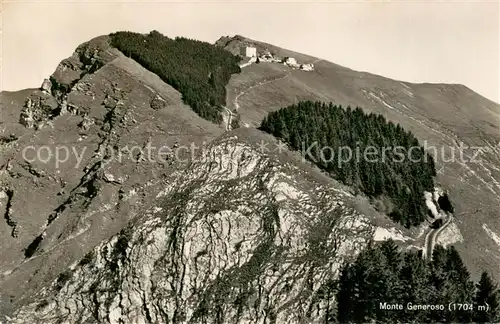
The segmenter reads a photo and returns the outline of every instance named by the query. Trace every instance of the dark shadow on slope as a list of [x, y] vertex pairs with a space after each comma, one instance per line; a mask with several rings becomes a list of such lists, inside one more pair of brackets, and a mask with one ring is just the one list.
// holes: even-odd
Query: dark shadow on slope
[[439, 207], [443, 210], [447, 212], [452, 213], [454, 212], [454, 208], [447, 194], [443, 194], [445, 195], [439, 197], [438, 200]]

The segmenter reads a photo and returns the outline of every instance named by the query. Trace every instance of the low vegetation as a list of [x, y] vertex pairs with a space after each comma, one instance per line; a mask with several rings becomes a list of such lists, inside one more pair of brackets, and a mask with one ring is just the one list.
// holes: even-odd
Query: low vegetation
[[64, 286], [71, 278], [73, 274], [71, 270], [67, 270], [63, 272], [59, 274], [59, 275], [56, 282], [55, 288], [57, 291], [61, 290]]
[[454, 212], [454, 208], [447, 194], [443, 195], [444, 196], [439, 197], [438, 201], [439, 207], [443, 210], [447, 212], [453, 213]]
[[84, 266], [91, 263], [94, 257], [94, 252], [95, 251], [91, 250], [89, 252], [85, 254], [83, 258], [79, 261], [79, 266]]
[[259, 128], [281, 139], [294, 149], [299, 151], [319, 167], [326, 171], [334, 178], [363, 192], [373, 199], [395, 221], [407, 227], [415, 226], [424, 221], [427, 213], [424, 197], [424, 191], [432, 191], [434, 187], [433, 178], [436, 174], [433, 158], [426, 153], [412, 133], [406, 131], [398, 124], [386, 121], [383, 116], [374, 114], [365, 114], [360, 108], [352, 109], [324, 103], [306, 101], [272, 112], [263, 121]]
[[[341, 323], [364, 323], [373, 322], [388, 323], [401, 322], [424, 323], [464, 323], [477, 322], [481, 323], [492, 322], [496, 323], [500, 322], [499, 301], [499, 290], [485, 271], [476, 285], [471, 281], [470, 276], [457, 251], [452, 247], [447, 249], [437, 246], [434, 252], [432, 261], [423, 260], [416, 252], [400, 252], [392, 240], [376, 245], [370, 246], [358, 256], [355, 262], [347, 265], [342, 269], [336, 294], [337, 304], [337, 320]], [[413, 309], [420, 305], [433, 305], [430, 310]]]
[[189, 105], [197, 114], [206, 119], [218, 123], [222, 122], [222, 106], [225, 105], [226, 93], [225, 87], [230, 79], [231, 74], [241, 72], [238, 63], [240, 58], [221, 48], [205, 42], [180, 37], [173, 39], [167, 37], [156, 31], [153, 31], [146, 35], [130, 32], [118, 32], [111, 34], [111, 45], [119, 50], [127, 56], [135, 60], [145, 68], [156, 74], [164, 81], [180, 92], [185, 103]]

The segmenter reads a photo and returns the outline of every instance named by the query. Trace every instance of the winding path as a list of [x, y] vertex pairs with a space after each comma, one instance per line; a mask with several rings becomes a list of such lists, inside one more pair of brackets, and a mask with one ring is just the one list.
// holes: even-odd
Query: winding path
[[262, 81], [241, 91], [236, 96], [233, 102], [236, 111], [238, 110], [240, 106], [239, 107], [238, 99], [247, 92], [261, 86], [280, 80], [287, 78], [291, 73], [293, 71], [289, 71], [286, 75], [271, 79], [272, 80]]
[[226, 125], [226, 131], [232, 130], [231, 129], [231, 125], [233, 114], [230, 109], [225, 106], [222, 107], [226, 110], [226, 111], [228, 115], [228, 117]]
[[[284, 76], [280, 76], [269, 80], [259, 82], [256, 84], [245, 89], [240, 91], [235, 97], [233, 101], [234, 108], [236, 113], [240, 107], [238, 100], [241, 96], [250, 91], [254, 89], [271, 83], [280, 80], [282, 80], [290, 76], [293, 70], [290, 69]], [[223, 105], [224, 110], [227, 112], [228, 116], [227, 122], [225, 127], [227, 131], [231, 130], [231, 124], [234, 113], [230, 109]], [[311, 63], [315, 64], [323, 59], [317, 59]], [[248, 66], [253, 63], [246, 63], [246, 65], [240, 66], [242, 68]]]
[[447, 227], [451, 222], [453, 218], [452, 214], [448, 213], [447, 214], [447, 219], [445, 223], [440, 227], [436, 229], [431, 229], [428, 233], [425, 238], [424, 253], [424, 258], [431, 259], [432, 259], [433, 250], [435, 246], [437, 240], [439, 236]]
[[[284, 79], [291, 75], [291, 74], [293, 70], [291, 68], [290, 71], [283, 76], [277, 77], [266, 81], [262, 81], [241, 91], [238, 93], [233, 101], [234, 106], [236, 111], [238, 110], [240, 106], [239, 107], [238, 99], [244, 94], [249, 91], [261, 86], [280, 80]], [[316, 60], [311, 63], [315, 64], [323, 59], [316, 59]], [[276, 63], [272, 63], [270, 64], [274, 64]]]

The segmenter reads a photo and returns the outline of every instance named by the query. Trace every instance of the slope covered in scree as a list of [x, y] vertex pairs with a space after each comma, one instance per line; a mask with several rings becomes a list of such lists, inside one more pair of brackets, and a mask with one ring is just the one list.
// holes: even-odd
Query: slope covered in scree
[[226, 92], [225, 88], [232, 74], [240, 71], [238, 64], [239, 58], [220, 48], [208, 43], [184, 38], [171, 39], [155, 31], [153, 31], [147, 35], [129, 32], [118, 32], [110, 35], [112, 45], [129, 57], [133, 59], [149, 70], [156, 74], [163, 80], [182, 93], [184, 102], [192, 107], [194, 111], [204, 118], [217, 123], [222, 121], [221, 111], [226, 99]]
[[419, 225], [425, 220], [427, 213], [424, 196], [425, 191], [431, 192], [434, 188], [433, 178], [436, 174], [433, 158], [421, 147], [414, 135], [392, 122], [387, 122], [383, 116], [374, 114], [366, 115], [359, 107], [353, 110], [319, 102], [302, 102], [269, 114], [262, 122], [261, 129], [282, 139], [294, 149], [301, 151], [308, 158], [335, 178], [362, 191], [370, 197], [376, 199], [383, 203], [385, 197], [389, 199], [383, 208], [392, 219], [407, 227]]

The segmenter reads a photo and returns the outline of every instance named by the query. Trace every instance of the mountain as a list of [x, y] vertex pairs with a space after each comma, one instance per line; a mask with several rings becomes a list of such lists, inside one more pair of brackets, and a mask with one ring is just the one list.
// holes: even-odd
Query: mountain
[[[500, 199], [500, 130], [500, 107], [462, 85], [412, 84], [353, 70], [319, 59], [239, 36], [221, 38], [213, 45], [183, 38], [166, 39], [156, 31], [147, 35], [120, 33], [97, 37], [79, 46], [72, 56], [62, 61], [42, 88], [1, 93], [0, 156], [0, 209], [5, 221], [0, 223], [0, 314], [13, 323], [171, 322], [276, 323], [325, 322], [334, 301], [323, 293], [336, 280], [344, 263], [352, 263], [370, 242], [392, 238], [405, 250], [433, 250], [433, 244], [454, 245], [475, 280], [486, 269], [499, 282], [500, 222], [496, 208]], [[436, 184], [437, 197], [449, 197], [454, 209], [443, 229], [431, 230], [427, 221], [416, 227], [406, 228], [392, 221], [369, 197], [326, 173], [278, 139], [257, 129], [268, 113], [305, 100], [328, 102], [373, 112], [413, 133], [420, 143], [464, 151], [464, 160], [449, 162], [434, 153], [437, 171]], [[256, 46], [258, 53], [268, 51], [277, 58], [294, 57], [299, 64], [313, 64], [312, 72], [277, 62], [244, 63], [239, 52], [242, 46]], [[475, 153], [475, 146], [483, 147], [479, 162], [464, 161]], [[440, 207], [430, 198], [429, 209]]]
[[[109, 37], [96, 38], [80, 46], [71, 57], [62, 61], [51, 77], [52, 91], [30, 89], [12, 93], [2, 91], [2, 136], [0, 210], [7, 220], [0, 225], [3, 233], [1, 240], [1, 302], [6, 303], [31, 294], [75, 260], [80, 258], [94, 246], [122, 229], [128, 221], [147, 207], [162, 188], [162, 178], [178, 169], [174, 165], [173, 146], [199, 145], [222, 134], [223, 130], [218, 126], [201, 118], [182, 102], [180, 93], [165, 83], [157, 76], [109, 46]], [[147, 143], [152, 147], [164, 147], [163, 157], [156, 151], [147, 156]], [[178, 160], [191, 155], [186, 152], [179, 152]], [[56, 154], [60, 155], [58, 159], [67, 161], [56, 163]], [[148, 161], [141, 161], [141, 152]], [[44, 154], [40, 160], [36, 153]]]

